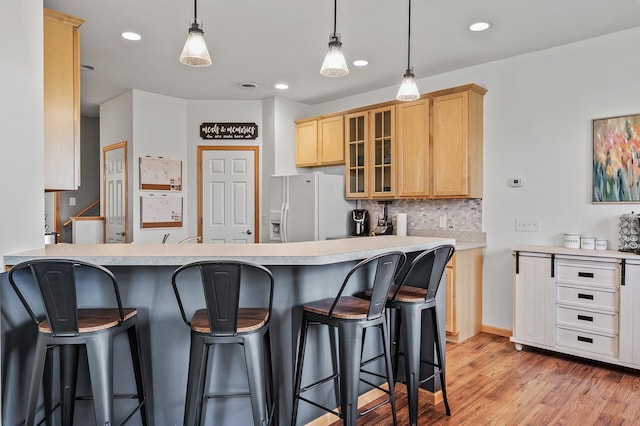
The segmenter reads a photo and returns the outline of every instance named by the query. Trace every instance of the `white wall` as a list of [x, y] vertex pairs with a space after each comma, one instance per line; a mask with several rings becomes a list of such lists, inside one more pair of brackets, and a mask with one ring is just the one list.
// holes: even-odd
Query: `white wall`
[[192, 166], [186, 162], [187, 158], [187, 145], [186, 141], [187, 125], [187, 101], [177, 98], [137, 90], [133, 90], [133, 144], [131, 148], [133, 172], [131, 181], [133, 185], [132, 199], [133, 209], [133, 241], [137, 243], [160, 243], [166, 233], [170, 234], [168, 242], [175, 243], [189, 236], [187, 230], [190, 222], [189, 207], [184, 189], [179, 193], [170, 194], [166, 196], [183, 196], [183, 226], [179, 228], [140, 228], [141, 221], [140, 196], [145, 195], [162, 193], [164, 192], [146, 191], [140, 191], [139, 158], [147, 156], [154, 157], [162, 157], [182, 161], [183, 183], [186, 175]]
[[[507, 329], [512, 328], [512, 277], [511, 248], [520, 244], [561, 245], [562, 234], [570, 231], [607, 238], [611, 248], [617, 249], [617, 223], [619, 214], [640, 209], [640, 204], [591, 204], [592, 133], [591, 119], [639, 113], [640, 85], [638, 81], [640, 58], [632, 53], [637, 51], [640, 28], [606, 36], [418, 80], [419, 90], [424, 93], [474, 82], [488, 89], [484, 99], [484, 228], [487, 234], [484, 268], [483, 321], [486, 325]], [[314, 106], [312, 114], [327, 113], [393, 99], [398, 86], [388, 88]], [[514, 232], [515, 217], [541, 218], [542, 229], [539, 233]], [[520, 189], [507, 187], [507, 179], [514, 176], [523, 177], [526, 185]]]
[[0, 212], [1, 235], [0, 240], [0, 256], [44, 246], [44, 165], [43, 118], [43, 31], [42, 2], [32, 1], [1, 1], [0, 6], [0, 57], [3, 61], [0, 70], [0, 151], [3, 161], [0, 170], [0, 197], [2, 201]]

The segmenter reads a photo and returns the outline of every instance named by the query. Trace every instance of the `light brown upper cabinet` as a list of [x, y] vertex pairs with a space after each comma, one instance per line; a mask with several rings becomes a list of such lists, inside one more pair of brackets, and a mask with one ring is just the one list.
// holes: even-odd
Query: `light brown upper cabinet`
[[430, 193], [430, 179], [431, 171], [429, 149], [429, 136], [430, 132], [429, 119], [429, 99], [421, 99], [413, 102], [400, 103], [396, 105], [397, 115], [397, 134], [398, 170], [397, 174], [398, 190], [397, 196], [402, 197], [422, 197]]
[[396, 157], [395, 110], [395, 105], [391, 105], [371, 110], [369, 113], [371, 118], [370, 125], [370, 161], [371, 179], [370, 196], [373, 198], [393, 198], [396, 192], [396, 173], [395, 169]]
[[345, 129], [346, 173], [346, 198], [355, 199], [367, 198], [369, 194], [369, 169], [368, 164], [369, 160], [368, 145], [368, 121], [369, 114], [367, 110], [360, 112], [345, 115]]
[[433, 172], [431, 196], [445, 198], [449, 197], [482, 198], [483, 194], [483, 96], [486, 90], [478, 86], [472, 85], [466, 90], [453, 93], [433, 97], [432, 147], [432, 163]]
[[80, 35], [78, 29], [84, 20], [43, 8], [44, 60], [44, 125], [45, 157], [44, 186], [45, 190], [76, 190], [80, 184]]
[[[392, 101], [358, 108], [340, 113], [344, 120], [344, 139], [346, 190], [346, 197], [350, 199], [438, 198], [483, 198], [483, 97], [487, 90], [474, 84], [470, 84], [424, 94], [415, 102], [402, 102]], [[316, 140], [327, 140], [318, 137], [322, 132], [319, 119], [309, 119], [296, 122], [296, 165], [314, 166], [323, 165]], [[302, 156], [301, 149], [309, 158]]]
[[326, 166], [333, 165], [340, 165], [345, 163], [344, 154], [344, 123], [342, 115], [324, 118], [301, 121], [296, 122], [296, 167], [303, 167]]

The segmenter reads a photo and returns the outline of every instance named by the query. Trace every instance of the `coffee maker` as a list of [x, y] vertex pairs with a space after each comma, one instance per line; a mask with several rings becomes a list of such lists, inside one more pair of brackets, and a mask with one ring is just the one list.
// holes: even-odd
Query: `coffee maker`
[[365, 236], [369, 234], [369, 217], [368, 210], [364, 209], [354, 209], [351, 213], [351, 236]]
[[377, 225], [373, 231], [375, 235], [389, 235], [393, 234], [393, 225], [391, 220], [388, 216], [388, 205], [392, 201], [378, 201], [378, 216]]

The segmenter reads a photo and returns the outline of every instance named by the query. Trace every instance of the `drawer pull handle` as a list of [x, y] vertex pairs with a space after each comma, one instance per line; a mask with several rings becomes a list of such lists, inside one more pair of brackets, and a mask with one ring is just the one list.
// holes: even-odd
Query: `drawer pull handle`
[[588, 294], [578, 293], [578, 298], [581, 299], [593, 300], [594, 298], [594, 296], [590, 294]]
[[577, 315], [578, 320], [588, 321], [593, 322], [594, 320], [593, 316]]
[[584, 337], [580, 336], [577, 336], [577, 340], [581, 342], [592, 343], [593, 343], [593, 339], [591, 338]]
[[594, 278], [594, 273], [582, 272], [578, 272], [578, 276], [581, 277], [590, 278]]

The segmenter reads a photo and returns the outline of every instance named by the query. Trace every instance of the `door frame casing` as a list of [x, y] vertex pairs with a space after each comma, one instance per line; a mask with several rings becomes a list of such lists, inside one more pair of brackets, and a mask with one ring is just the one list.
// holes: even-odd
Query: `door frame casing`
[[197, 148], [197, 182], [198, 190], [197, 199], [198, 221], [198, 235], [201, 239], [200, 242], [203, 242], [203, 173], [202, 169], [203, 165], [203, 155], [205, 151], [252, 151], [254, 155], [254, 228], [253, 236], [254, 243], [259, 241], [260, 230], [259, 226], [260, 222], [259, 195], [259, 146], [255, 145], [249, 146], [223, 146], [199, 145]]
[[103, 209], [103, 216], [105, 219], [103, 229], [103, 243], [106, 243], [106, 230], [107, 224], [106, 220], [107, 216], [106, 212], [107, 210], [107, 175], [106, 152], [124, 147], [124, 172], [126, 181], [126, 185], [124, 187], [124, 195], [125, 229], [124, 242], [127, 243], [129, 236], [129, 221], [128, 214], [129, 216], [128, 205], [129, 201], [128, 196], [128, 185], [129, 187], [128, 178], [128, 167], [127, 144], [127, 140], [109, 145], [103, 147], [103, 194], [104, 198]]

